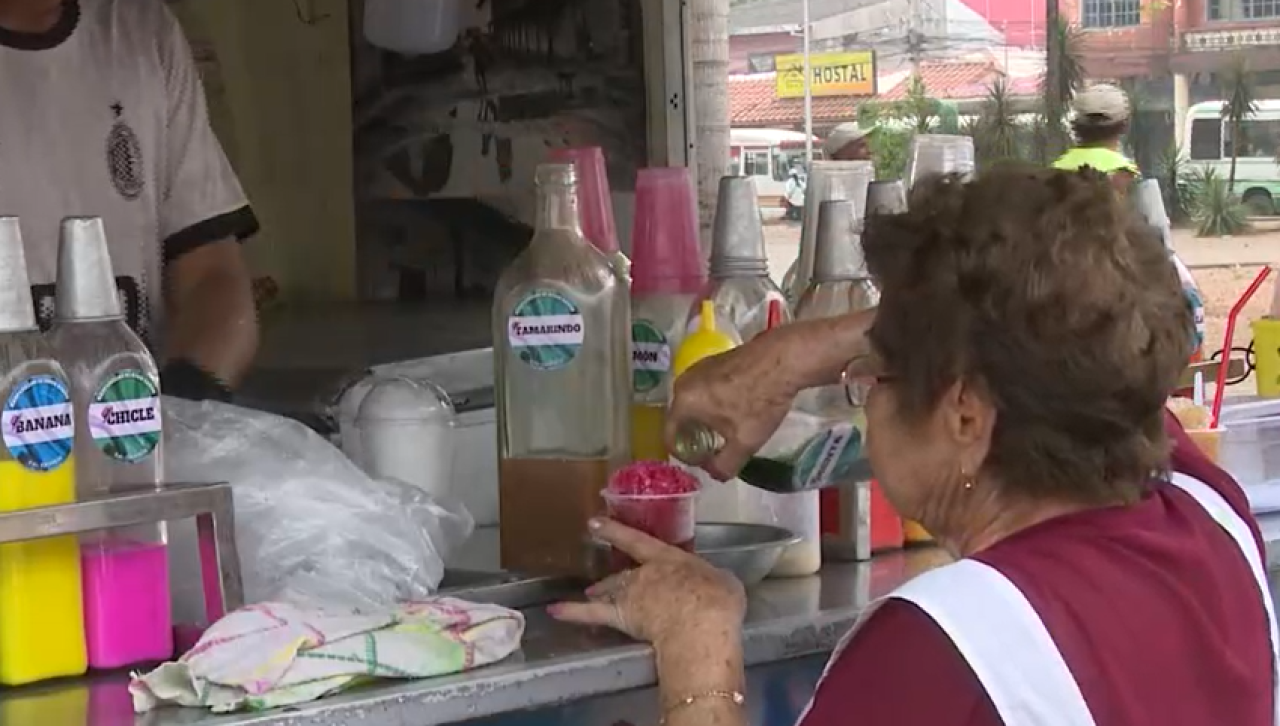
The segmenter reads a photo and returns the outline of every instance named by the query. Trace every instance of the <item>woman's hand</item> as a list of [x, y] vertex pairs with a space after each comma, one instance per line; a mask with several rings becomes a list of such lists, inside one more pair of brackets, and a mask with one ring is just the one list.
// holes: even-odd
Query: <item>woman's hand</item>
[[765, 333], [736, 349], [704, 360], [680, 376], [674, 383], [672, 402], [668, 409], [665, 436], [669, 450], [675, 452], [679, 429], [692, 424], [709, 427], [724, 439], [724, 446], [709, 460], [686, 462], [700, 467], [721, 481], [732, 478], [781, 425], [797, 393], [806, 388], [837, 383], [850, 359], [869, 352], [866, 334], [875, 317], [874, 309], [837, 317], [793, 323]]
[[698, 556], [663, 543], [645, 534], [610, 520], [593, 520], [590, 525], [594, 536], [623, 551], [639, 563], [636, 568], [611, 576], [586, 590], [589, 603], [557, 603], [547, 610], [557, 620], [613, 627], [636, 639], [650, 642], [661, 648], [665, 643], [679, 647], [696, 647], [693, 642], [706, 634], [714, 638], [731, 631], [735, 640], [746, 608], [743, 587], [732, 575], [717, 569]]
[[700, 467], [721, 481], [731, 479], [755, 452], [760, 449], [783, 421], [799, 388], [781, 370], [787, 356], [785, 338], [771, 331], [736, 349], [701, 361], [675, 380], [671, 404], [667, 411], [665, 436], [669, 450], [677, 451], [676, 441], [682, 428], [693, 424], [710, 428], [723, 438], [724, 445], [709, 459], [685, 462]]

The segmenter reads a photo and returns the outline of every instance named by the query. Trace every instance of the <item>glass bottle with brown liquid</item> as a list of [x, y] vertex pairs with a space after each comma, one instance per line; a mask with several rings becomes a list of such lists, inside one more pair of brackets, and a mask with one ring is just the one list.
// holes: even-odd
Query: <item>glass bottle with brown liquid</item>
[[580, 229], [576, 178], [573, 165], [543, 164], [536, 171], [538, 211], [535, 233], [528, 248], [505, 270], [496, 287], [493, 317], [499, 469], [501, 555], [503, 568], [523, 573], [586, 576], [594, 574], [600, 550], [592, 544], [586, 526], [589, 518], [603, 512], [602, 493], [612, 472], [629, 462], [631, 384], [629, 291], [614, 271], [608, 258], [588, 242]]

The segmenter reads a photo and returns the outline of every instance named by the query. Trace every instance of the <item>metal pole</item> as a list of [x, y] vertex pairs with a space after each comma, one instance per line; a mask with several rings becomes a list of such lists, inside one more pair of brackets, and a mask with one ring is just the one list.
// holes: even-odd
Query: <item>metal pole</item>
[[810, 53], [811, 30], [810, 25], [810, 0], [802, 0], [802, 20], [804, 91], [804, 102], [803, 107], [804, 121], [806, 168], [812, 169], [813, 156], [812, 101], [812, 77]]

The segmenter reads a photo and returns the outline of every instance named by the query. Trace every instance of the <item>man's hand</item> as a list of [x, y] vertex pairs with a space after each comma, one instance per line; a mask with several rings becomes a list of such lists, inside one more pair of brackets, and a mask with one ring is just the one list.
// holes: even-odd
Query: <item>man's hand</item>
[[189, 372], [193, 368], [207, 374], [226, 388], [233, 388], [240, 382], [252, 363], [259, 341], [259, 328], [253, 299], [251, 278], [239, 242], [228, 239], [198, 247], [170, 261], [166, 267], [167, 334], [165, 339], [168, 368], [175, 365]]

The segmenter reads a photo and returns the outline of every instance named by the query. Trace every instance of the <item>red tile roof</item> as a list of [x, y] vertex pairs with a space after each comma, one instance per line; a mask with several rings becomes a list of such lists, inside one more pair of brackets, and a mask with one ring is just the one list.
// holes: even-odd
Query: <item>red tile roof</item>
[[[929, 96], [940, 99], [966, 99], [984, 97], [987, 93], [988, 84], [1000, 72], [993, 62], [961, 62], [957, 63], [925, 62], [920, 65], [920, 75]], [[879, 94], [876, 100], [891, 101], [906, 99], [911, 83], [911, 75], [906, 75], [899, 83]]]
[[[731, 124], [736, 127], [797, 127], [803, 120], [803, 99], [775, 99], [775, 75], [770, 73], [729, 77], [729, 93]], [[987, 96], [991, 84], [1001, 71], [994, 61], [934, 62], [921, 63], [920, 72], [929, 96], [933, 98], [955, 100], [979, 99]], [[812, 99], [813, 122], [817, 125], [827, 125], [855, 119], [857, 105], [867, 99], [855, 97], [821, 97]], [[910, 75], [895, 74], [896, 78], [880, 77], [881, 93], [875, 98], [879, 101], [892, 101], [905, 99], [910, 85]], [[1024, 96], [1038, 93], [1039, 77], [1021, 77], [1007, 80], [1008, 89], [1013, 95]], [[888, 88], [884, 88], [890, 80], [898, 81]]]
[[[803, 98], [777, 99], [775, 73], [738, 76], [729, 76], [730, 113], [733, 125], [739, 127], [790, 126], [801, 122], [803, 118]], [[818, 97], [812, 99], [812, 116], [815, 124], [836, 123], [853, 120], [856, 104], [862, 99], [851, 97]]]

